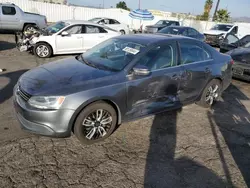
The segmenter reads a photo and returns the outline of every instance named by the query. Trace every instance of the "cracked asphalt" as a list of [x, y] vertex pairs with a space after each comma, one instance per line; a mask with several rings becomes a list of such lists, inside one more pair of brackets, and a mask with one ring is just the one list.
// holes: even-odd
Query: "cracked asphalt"
[[250, 187], [250, 100], [250, 84], [244, 81], [234, 80], [232, 84], [224, 93], [221, 99], [210, 109], [205, 109], [193, 104], [178, 110], [149, 117], [121, 125], [112, 136], [103, 142], [93, 145], [85, 146], [80, 144], [75, 136], [65, 139], [56, 139], [41, 137], [23, 132], [20, 128], [13, 113], [11, 97], [13, 87], [20, 75], [26, 70], [47, 62], [68, 56], [59, 56], [44, 60], [35, 58], [32, 54], [18, 52], [15, 48], [13, 35], [1, 34], [0, 39], [0, 68], [6, 68], [7, 72], [0, 73], [0, 187], [6, 188], [11, 187], [30, 188], [34, 187], [43, 188], [65, 187], [80, 188], [158, 188], [188, 187], [193, 188], [210, 187]]

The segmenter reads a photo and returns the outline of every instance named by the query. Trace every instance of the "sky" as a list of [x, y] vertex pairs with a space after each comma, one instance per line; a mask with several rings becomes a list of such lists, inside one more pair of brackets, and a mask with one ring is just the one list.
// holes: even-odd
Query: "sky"
[[[172, 12], [187, 13], [189, 13], [197, 15], [202, 13], [203, 11], [205, 0], [140, 0], [141, 2], [141, 8], [144, 9], [154, 9]], [[231, 14], [232, 17], [244, 17], [242, 16], [250, 17], [250, 0], [221, 0], [219, 8], [227, 8]], [[110, 8], [111, 6], [115, 7], [115, 5], [120, 1], [118, 0], [68, 0], [69, 3], [77, 4], [79, 5], [94, 6], [98, 7], [101, 6], [102, 8], [104, 1], [104, 7], [106, 8]], [[128, 7], [132, 9], [134, 9], [138, 8], [139, 0], [122, 0], [125, 1]], [[214, 0], [214, 3], [213, 8], [211, 14], [213, 13], [217, 2], [217, 0]]]

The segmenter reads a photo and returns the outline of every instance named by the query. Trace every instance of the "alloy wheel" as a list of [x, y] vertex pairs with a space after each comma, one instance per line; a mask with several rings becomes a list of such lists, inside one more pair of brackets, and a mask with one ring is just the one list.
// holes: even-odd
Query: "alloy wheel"
[[82, 124], [84, 126], [83, 133], [84, 131], [84, 136], [89, 140], [96, 140], [101, 138], [105, 136], [109, 131], [112, 125], [112, 118], [111, 114], [107, 111], [102, 109], [99, 109], [89, 114], [84, 120]]
[[49, 50], [47, 46], [43, 45], [39, 45], [36, 49], [36, 52], [39, 57], [45, 57], [49, 55]]
[[219, 94], [219, 87], [216, 83], [215, 85], [210, 86], [207, 91], [205, 99], [207, 104], [210, 105], [212, 105], [214, 101], [218, 98]]

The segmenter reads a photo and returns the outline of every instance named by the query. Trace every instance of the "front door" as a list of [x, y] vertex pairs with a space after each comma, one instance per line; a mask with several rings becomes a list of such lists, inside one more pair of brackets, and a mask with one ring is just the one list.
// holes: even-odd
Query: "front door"
[[226, 35], [224, 39], [220, 45], [220, 52], [224, 53], [225, 52], [232, 50], [238, 47], [239, 45], [239, 39], [238, 37], [234, 35], [229, 33], [229, 34]]
[[136, 63], [135, 67], [139, 66], [143, 66], [148, 68], [151, 73], [146, 76], [139, 76], [132, 73], [127, 76], [127, 108], [128, 108], [125, 119], [134, 119], [143, 116], [167, 110], [168, 109], [174, 108], [180, 105], [177, 95], [179, 88], [180, 81], [179, 76], [182, 71], [182, 67], [176, 65], [177, 61], [177, 51], [176, 42], [170, 43], [159, 45], [154, 47], [150, 50]]
[[213, 60], [211, 55], [208, 51], [202, 44], [195, 41], [180, 41], [179, 44], [180, 47], [181, 63], [184, 71], [181, 77], [181, 79], [179, 91], [179, 97], [182, 104], [186, 104], [192, 102], [197, 99], [197, 98], [200, 94], [206, 85], [211, 74]]
[[19, 28], [20, 22], [20, 16], [21, 18], [20, 12], [17, 12], [16, 8], [13, 6], [5, 5], [7, 6], [1, 6], [1, 21], [1, 27], [2, 29], [11, 30], [17, 30]]
[[[83, 46], [83, 38], [82, 25], [74, 25], [65, 29], [57, 35], [56, 36], [56, 53], [81, 53], [84, 51]], [[67, 35], [62, 35], [62, 32], [66, 32], [69, 34]]]
[[106, 31], [101, 27], [100, 27], [93, 25], [85, 25], [83, 41], [84, 49], [84, 51], [88, 51], [86, 50], [90, 49], [96, 45], [106, 40], [107, 38], [107, 31]]

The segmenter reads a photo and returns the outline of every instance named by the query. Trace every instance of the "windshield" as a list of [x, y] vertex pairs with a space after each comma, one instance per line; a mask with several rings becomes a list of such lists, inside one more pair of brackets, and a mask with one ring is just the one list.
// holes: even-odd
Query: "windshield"
[[102, 69], [107, 69], [113, 71], [120, 71], [134, 59], [145, 47], [143, 45], [129, 41], [120, 39], [110, 39], [101, 43], [82, 54], [82, 58], [83, 62], [91, 66]]
[[60, 21], [62, 22], [58, 22], [47, 27], [45, 30], [46, 31], [50, 34], [52, 34], [56, 33], [64, 28], [70, 24]]
[[214, 28], [213, 26], [211, 30], [216, 30], [225, 31], [229, 31], [232, 27], [232, 25], [226, 25], [218, 24], [214, 26]]
[[155, 25], [170, 25], [170, 22], [166, 20], [162, 20], [158, 21]]
[[93, 18], [89, 20], [88, 21], [96, 23], [102, 19], [100, 18]]
[[186, 34], [185, 29], [181, 28], [169, 27], [167, 27], [162, 29], [158, 32], [161, 33], [167, 34], [178, 35], [186, 35], [187, 33]]

